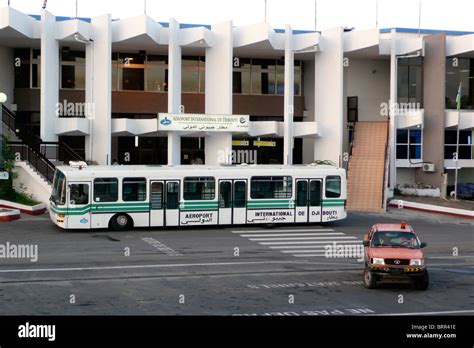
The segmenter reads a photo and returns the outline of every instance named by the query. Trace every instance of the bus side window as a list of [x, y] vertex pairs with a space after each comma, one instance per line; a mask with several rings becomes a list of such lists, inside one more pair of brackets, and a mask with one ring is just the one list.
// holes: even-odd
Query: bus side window
[[163, 183], [159, 182], [153, 182], [151, 186], [151, 208], [152, 210], [163, 209]]
[[317, 180], [311, 180], [310, 185], [310, 206], [314, 207], [316, 206], [317, 207], [321, 206], [321, 181]]
[[87, 184], [71, 184], [70, 187], [70, 204], [81, 205], [88, 204], [89, 202], [89, 185]]
[[326, 179], [326, 191], [325, 193], [327, 198], [339, 198], [341, 195], [341, 177], [339, 176], [327, 176]]

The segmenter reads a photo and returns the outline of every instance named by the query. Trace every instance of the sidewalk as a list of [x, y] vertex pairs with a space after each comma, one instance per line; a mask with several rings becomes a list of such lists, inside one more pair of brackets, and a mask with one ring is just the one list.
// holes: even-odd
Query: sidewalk
[[457, 216], [465, 218], [474, 219], [474, 201], [466, 201], [460, 200], [456, 201], [448, 200], [444, 200], [440, 198], [409, 196], [395, 196], [389, 203], [390, 206], [399, 207], [401, 206], [405, 209], [409, 209], [429, 212], [433, 213]]

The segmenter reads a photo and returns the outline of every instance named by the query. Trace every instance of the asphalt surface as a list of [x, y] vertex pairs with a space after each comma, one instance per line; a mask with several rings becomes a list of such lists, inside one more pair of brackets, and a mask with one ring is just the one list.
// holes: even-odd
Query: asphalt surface
[[[393, 209], [384, 215], [351, 213], [346, 220], [323, 225], [284, 225], [271, 229], [260, 226], [235, 226], [211, 228], [140, 229], [124, 232], [113, 232], [104, 230], [82, 231], [64, 231], [52, 224], [47, 216], [35, 217], [23, 216], [22, 220], [0, 224], [0, 244], [38, 245], [38, 262], [27, 259], [0, 258], [0, 314], [5, 315], [277, 315], [414, 314], [474, 314], [474, 221]], [[320, 246], [333, 242], [357, 245], [374, 222], [392, 222], [406, 219], [413, 225], [421, 240], [429, 244], [424, 250], [431, 280], [428, 291], [416, 291], [411, 284], [382, 284], [375, 290], [365, 289], [362, 283], [363, 264], [355, 259], [324, 258]]]

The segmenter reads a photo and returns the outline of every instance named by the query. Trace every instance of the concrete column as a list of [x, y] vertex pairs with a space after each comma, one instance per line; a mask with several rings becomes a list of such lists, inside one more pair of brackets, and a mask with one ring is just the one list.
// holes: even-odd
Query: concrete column
[[[93, 69], [93, 47], [92, 43], [85, 45], [86, 66], [85, 81], [85, 99], [86, 105], [90, 105], [94, 106], [93, 97], [93, 82], [94, 78]], [[85, 136], [85, 158], [88, 162], [93, 160], [92, 151], [92, 141], [91, 132], [90, 134]], [[95, 113], [95, 107], [85, 108], [87, 112], [86, 117], [89, 121], [89, 131], [93, 130], [92, 129], [92, 124]]]
[[398, 61], [396, 53], [397, 51], [397, 43], [396, 30], [392, 28], [391, 35], [391, 50], [390, 73], [390, 108], [389, 137], [388, 141], [389, 147], [389, 188], [392, 193], [395, 188], [396, 184], [396, 129], [398, 113], [397, 86], [397, 75]]
[[41, 85], [40, 98], [41, 102], [40, 111], [40, 136], [43, 141], [57, 141], [57, 137], [55, 133], [56, 113], [56, 105], [59, 99], [59, 44], [55, 36], [56, 17], [43, 8], [41, 15]]
[[323, 31], [320, 38], [320, 52], [315, 53], [315, 87], [314, 91], [315, 109], [315, 119], [321, 132], [321, 137], [314, 140], [314, 160], [330, 160], [339, 165], [342, 165], [343, 140], [343, 117], [344, 113], [343, 104], [343, 29], [340, 27]]
[[92, 57], [92, 70], [90, 75], [87, 75], [90, 83], [85, 86], [91, 88], [92, 101], [94, 106], [94, 114], [92, 117], [90, 133], [92, 137], [90, 144], [92, 151], [92, 160], [101, 165], [110, 165], [112, 160], [111, 155], [111, 53], [111, 44], [112, 40], [111, 25], [111, 19], [110, 15], [104, 15], [92, 19], [93, 41], [92, 47], [88, 48], [87, 51]]
[[423, 62], [423, 102], [424, 114], [423, 145], [423, 151], [422, 158], [424, 162], [434, 163], [437, 166], [434, 173], [424, 172], [421, 168], [416, 169], [416, 182], [433, 185], [439, 189], [442, 185], [442, 175], [444, 171], [444, 146], [445, 114], [445, 91], [446, 69], [446, 33], [440, 33], [435, 35], [431, 35], [424, 38], [425, 54]]
[[[214, 46], [206, 49], [205, 108], [205, 114], [232, 114], [232, 80], [233, 36], [232, 21], [222, 23], [212, 26], [215, 41]], [[205, 161], [207, 165], [215, 165], [224, 163], [231, 164], [232, 134], [217, 134], [206, 137], [205, 150]]]
[[283, 162], [285, 165], [289, 165], [293, 164], [293, 149], [294, 145], [293, 130], [294, 102], [294, 53], [292, 47], [292, 35], [293, 37], [291, 26], [287, 25], [285, 31], [285, 72], [284, 95], [284, 149]]
[[[182, 55], [180, 43], [179, 28], [179, 24], [175, 19], [170, 19], [169, 24], [169, 46], [168, 69], [168, 113], [179, 113], [181, 104], [181, 77], [182, 61], [181, 57]], [[181, 162], [181, 138], [178, 132], [168, 132], [168, 165], [179, 165]]]

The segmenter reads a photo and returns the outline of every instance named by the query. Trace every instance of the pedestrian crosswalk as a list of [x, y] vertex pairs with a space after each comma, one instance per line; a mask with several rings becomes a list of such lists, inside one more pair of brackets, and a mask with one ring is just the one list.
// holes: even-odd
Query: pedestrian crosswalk
[[361, 244], [362, 240], [344, 233], [327, 228], [311, 227], [312, 228], [292, 229], [274, 229], [268, 230], [262, 229], [240, 230], [233, 230], [232, 233], [237, 234], [249, 240], [260, 244], [267, 247], [295, 257], [326, 257], [326, 249], [328, 245], [332, 247], [337, 246], [352, 246]]

